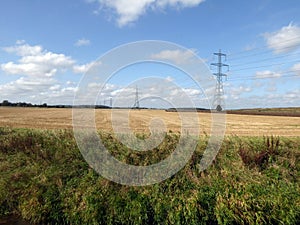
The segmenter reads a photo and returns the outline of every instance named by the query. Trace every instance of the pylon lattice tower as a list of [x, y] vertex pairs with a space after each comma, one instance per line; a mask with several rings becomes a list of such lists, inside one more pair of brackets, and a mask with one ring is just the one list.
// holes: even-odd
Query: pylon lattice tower
[[222, 72], [222, 68], [225, 67], [229, 67], [229, 65], [222, 63], [222, 57], [225, 57], [226, 60], [226, 54], [222, 53], [220, 49], [219, 52], [213, 54], [218, 56], [218, 63], [211, 63], [212, 66], [216, 66], [218, 70], [217, 69], [217, 73], [212, 73], [216, 76], [217, 80], [214, 97], [213, 102], [213, 108], [217, 111], [219, 112], [224, 110], [225, 108], [224, 92], [223, 85], [223, 77], [226, 77], [227, 75], [223, 73]]
[[113, 104], [112, 100], [113, 101], [111, 96], [110, 99], [110, 106], [112, 109], [112, 102]]
[[133, 108], [137, 108], [136, 109], [140, 108], [139, 100], [138, 87], [136, 87], [135, 99], [135, 103]]

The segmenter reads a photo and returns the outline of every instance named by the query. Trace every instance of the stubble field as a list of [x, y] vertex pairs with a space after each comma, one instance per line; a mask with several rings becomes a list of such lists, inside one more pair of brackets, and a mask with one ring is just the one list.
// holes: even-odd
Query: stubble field
[[[300, 136], [300, 117], [276, 116], [254, 115], [246, 115], [226, 114], [226, 135], [249, 136], [268, 136], [272, 135], [279, 136]], [[0, 107], [0, 127], [23, 128], [56, 129], [72, 129], [72, 109], [40, 108], [30, 108]], [[181, 129], [181, 121], [177, 112], [167, 112], [163, 110], [130, 110], [128, 120], [125, 111], [121, 109], [116, 110], [104, 109], [98, 109], [95, 111], [96, 125], [99, 130], [110, 132], [113, 130], [112, 125], [112, 118], [119, 127], [126, 127], [126, 123], [123, 121], [128, 121], [130, 129], [134, 132], [146, 133], [149, 132], [149, 126], [152, 120], [158, 118], [165, 123], [165, 131], [179, 132]], [[212, 118], [210, 113], [198, 113], [201, 134], [208, 134], [210, 133]], [[190, 112], [182, 112], [187, 117], [192, 116]]]

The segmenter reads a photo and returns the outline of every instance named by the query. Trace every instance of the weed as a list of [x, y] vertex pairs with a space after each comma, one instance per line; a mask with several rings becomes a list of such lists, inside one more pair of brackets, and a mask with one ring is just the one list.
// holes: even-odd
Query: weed
[[[239, 154], [243, 161], [245, 165], [250, 167], [251, 168], [255, 166], [259, 168], [260, 169], [264, 169], [269, 162], [272, 161], [275, 156], [279, 154], [280, 140], [278, 137], [274, 137], [273, 136], [265, 138], [264, 138], [263, 142], [259, 145], [257, 146], [257, 141], [255, 144], [256, 146], [252, 145], [246, 147], [242, 142], [239, 149]], [[258, 152], [254, 150], [258, 148]]]
[[[10, 214], [15, 214], [35, 224], [217, 224], [299, 224], [300, 218], [300, 180], [299, 176], [300, 166], [300, 138], [267, 137], [263, 138], [250, 138], [226, 137], [214, 163], [204, 172], [199, 174], [197, 168], [207, 144], [208, 137], [201, 137], [194, 154], [184, 168], [170, 178], [158, 184], [142, 187], [129, 187], [114, 183], [105, 179], [92, 170], [82, 157], [74, 139], [72, 132], [67, 130], [56, 130], [52, 131], [0, 128], [0, 217]], [[173, 133], [166, 134], [164, 141], [151, 152], [138, 152], [127, 148], [112, 135], [108, 133], [100, 133], [103, 142], [110, 152], [119, 160], [136, 165], [147, 165], [158, 162], [174, 151], [179, 139], [179, 134]], [[139, 133], [138, 138], [148, 138]]]

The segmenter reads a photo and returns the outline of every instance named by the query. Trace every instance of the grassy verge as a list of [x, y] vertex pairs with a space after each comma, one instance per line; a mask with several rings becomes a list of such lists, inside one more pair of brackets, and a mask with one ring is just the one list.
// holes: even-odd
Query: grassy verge
[[[197, 167], [206, 146], [207, 137], [202, 137], [199, 141], [198, 148], [189, 162], [179, 173], [159, 184], [143, 187], [133, 187], [123, 186], [109, 181], [96, 174], [87, 164], [82, 157], [77, 147], [71, 131], [64, 130], [44, 131], [40, 130], [0, 128], [0, 217], [11, 214], [18, 215], [34, 224], [191, 224], [299, 224], [300, 218], [300, 138], [258, 137], [246, 138], [226, 137], [217, 158], [213, 164], [207, 171], [198, 173]], [[157, 155], [165, 156], [176, 144], [179, 137], [175, 134], [168, 134], [163, 142], [149, 158], [139, 153], [134, 153], [120, 144], [111, 134], [101, 134], [105, 143], [115, 156], [121, 160], [135, 164], [140, 164], [140, 160], [146, 160], [145, 164], [152, 163], [158, 160]]]

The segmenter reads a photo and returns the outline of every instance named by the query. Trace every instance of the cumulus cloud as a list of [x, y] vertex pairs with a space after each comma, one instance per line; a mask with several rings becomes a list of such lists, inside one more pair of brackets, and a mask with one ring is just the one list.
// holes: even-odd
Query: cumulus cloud
[[96, 67], [102, 64], [101, 61], [94, 61], [92, 62], [81, 65], [74, 65], [73, 68], [73, 72], [76, 73], [81, 73], [81, 74], [85, 73], [91, 68], [94, 66], [96, 66], [93, 68], [98, 68]]
[[4, 51], [19, 56], [18, 60], [0, 64], [0, 68], [6, 75], [18, 75], [15, 80], [8, 83], [0, 84], [1, 97], [13, 101], [28, 101], [34, 103], [38, 103], [41, 101], [45, 102], [47, 98], [47, 103], [57, 103], [57, 102], [70, 104], [74, 96], [75, 89], [75, 83], [71, 81], [64, 83], [58, 77], [58, 75], [64, 75], [67, 71], [80, 72], [84, 71], [89, 67], [89, 63], [85, 65], [78, 65], [72, 57], [66, 55], [45, 50], [41, 45], [30, 45], [23, 41], [16, 41], [16, 45], [3, 48]]
[[147, 10], [165, 9], [167, 7], [174, 7], [179, 8], [193, 7], [197, 6], [205, 0], [137, 0], [91, 0], [87, 2], [97, 2], [100, 4], [100, 8], [107, 8], [113, 10], [117, 15], [117, 24], [121, 27], [129, 24], [138, 20], [140, 16], [141, 16], [147, 12]]
[[275, 53], [284, 53], [292, 51], [300, 47], [300, 27], [291, 23], [287, 26], [283, 26], [280, 30], [270, 33], [265, 33], [264, 36], [266, 41], [269, 48], [274, 50]]
[[[101, 61], [92, 62], [80, 65], [71, 57], [64, 54], [60, 54], [46, 50], [41, 45], [30, 45], [22, 41], [18, 41], [17, 45], [4, 48], [5, 51], [19, 56], [17, 60], [0, 64], [0, 68], [8, 75], [17, 75], [15, 80], [5, 84], [0, 84], [1, 97], [13, 101], [26, 101], [34, 103], [46, 102], [49, 104], [72, 104], [74, 94], [77, 90], [76, 85], [73, 81], [65, 81], [59, 78], [69, 72], [78, 73], [83, 73], [90, 69], [95, 65], [101, 65]], [[114, 84], [106, 84], [102, 89], [102, 85], [97, 83], [91, 83], [88, 87], [87, 95], [93, 98], [98, 96], [98, 100], [101, 102], [110, 98], [118, 99], [117, 103], [124, 107], [134, 103], [135, 97], [135, 87], [129, 87], [117, 86]], [[185, 89], [181, 92], [174, 93], [170, 85], [174, 79], [170, 76], [162, 78], [164, 82], [157, 83], [155, 79], [152, 82], [142, 83], [138, 87], [141, 88], [140, 98], [145, 99], [152, 96], [161, 96], [169, 101], [177, 101], [184, 92], [192, 98], [198, 95], [199, 91], [189, 88]], [[189, 61], [193, 53], [192, 51], [163, 51], [152, 57], [167, 59], [182, 63]], [[101, 94], [98, 93], [101, 88]]]
[[44, 50], [40, 45], [32, 46], [26, 44], [18, 45], [4, 48], [5, 51], [9, 53], [14, 53], [20, 57], [17, 63], [13, 62], [9, 62], [1, 64], [1, 68], [5, 73], [10, 74], [26, 76], [45, 77], [51, 77], [61, 70], [69, 68], [74, 66], [75, 62], [72, 58], [63, 54], [59, 54], [51, 52]]
[[49, 90], [54, 91], [56, 91], [60, 89], [61, 87], [61, 85], [57, 84], [54, 85], [49, 88]]
[[185, 50], [187, 51], [179, 50], [164, 50], [160, 52], [151, 56], [151, 58], [158, 60], [168, 60], [174, 62], [178, 64], [184, 64], [189, 63], [192, 58], [194, 57], [195, 51], [196, 50]]
[[276, 78], [281, 77], [281, 74], [277, 72], [275, 72], [268, 70], [264, 70], [266, 71], [257, 71], [255, 75], [256, 78]]
[[91, 44], [90, 40], [83, 38], [78, 40], [77, 40], [74, 45], [78, 47], [85, 46], [87, 46]]
[[244, 94], [249, 93], [253, 91], [252, 87], [242, 84], [238, 84], [240, 85], [234, 85], [236, 86], [229, 85], [226, 90], [226, 98], [229, 102], [227, 103], [230, 103], [231, 100], [236, 100], [241, 98]]
[[183, 90], [185, 91], [187, 95], [192, 96], [197, 96], [201, 94], [201, 91], [197, 89], [193, 88], [184, 88]]
[[19, 56], [37, 55], [42, 54], [43, 49], [42, 46], [39, 45], [31, 46], [30, 45], [26, 43], [22, 40], [23, 41], [17, 41], [15, 46], [5, 47], [4, 46], [3, 50], [9, 53], [14, 53]]
[[90, 67], [90, 64], [86, 64], [82, 65], [75, 65], [73, 68], [74, 73], [83, 73], [87, 72]]
[[48, 79], [39, 78], [35, 79], [31, 79], [27, 77], [22, 77], [14, 81], [4, 84], [0, 85], [0, 90], [2, 98], [10, 99], [14, 101], [28, 101], [30, 100], [30, 96], [40, 96], [52, 86], [57, 82], [52, 78]]
[[30, 77], [22, 77], [14, 81], [4, 84], [0, 85], [1, 99], [7, 99], [14, 102], [30, 102], [36, 104], [42, 103], [53, 104], [72, 104], [73, 98], [75, 93], [77, 89], [75, 86], [71, 86], [67, 84], [60, 83], [60, 82], [53, 78], [39, 78], [33, 79]]

